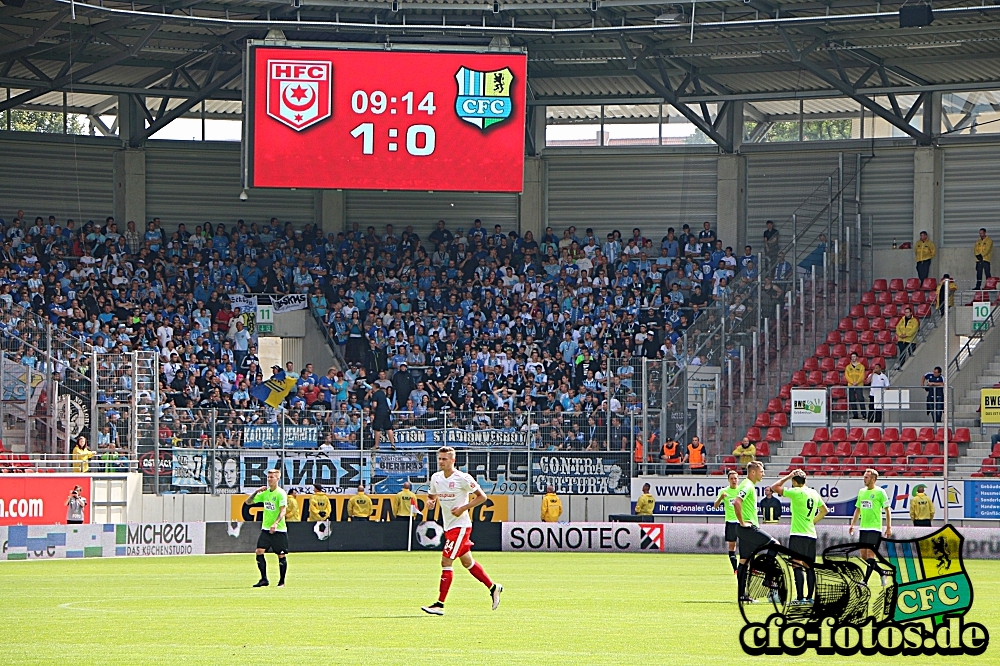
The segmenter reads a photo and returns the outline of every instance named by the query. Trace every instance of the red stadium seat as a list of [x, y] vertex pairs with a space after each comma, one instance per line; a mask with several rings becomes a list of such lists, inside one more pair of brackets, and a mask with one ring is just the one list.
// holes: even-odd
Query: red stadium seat
[[894, 304], [888, 304], [881, 307], [881, 316], [887, 318], [899, 315], [899, 311], [898, 307]]
[[830, 356], [830, 345], [826, 343], [816, 345], [814, 356], [820, 359]]
[[923, 303], [916, 306], [914, 313], [917, 318], [922, 320], [930, 316], [932, 311], [932, 304]]
[[795, 466], [800, 466], [804, 464], [804, 458], [800, 456], [795, 456], [790, 459], [790, 465]]
[[814, 357], [809, 357], [805, 359], [803, 365], [803, 369], [808, 372], [817, 370], [819, 368], [819, 364], [818, 360]]
[[790, 399], [791, 383], [782, 385], [778, 397], [784, 400]]
[[[850, 361], [849, 357], [846, 354], [846, 346], [845, 348], [845, 356], [838, 357], [836, 364], [836, 368], [839, 372], [843, 372], [846, 368]], [[858, 359], [863, 365], [864, 363], [864, 359]]]
[[834, 455], [834, 446], [833, 442], [823, 442], [819, 444], [818, 455], [825, 457], [828, 456]]
[[[847, 396], [847, 392], [846, 388], [842, 387], [834, 387], [831, 391], [831, 396], [836, 402], [842, 399], [846, 400]], [[845, 410], [835, 407], [834, 410], [835, 411], [841, 412]]]
[[806, 372], [799, 370], [793, 373], [792, 378], [791, 385], [797, 387], [806, 385]]
[[929, 278], [924, 279], [921, 285], [921, 289], [924, 291], [935, 292], [937, 291], [937, 282], [936, 278]]
[[731, 455], [726, 455], [728, 456], [723, 456], [722, 460], [722, 464], [727, 465], [736, 465], [736, 458]]
[[[860, 333], [859, 338], [859, 343], [865, 345], [873, 344], [875, 341], [876, 333], [870, 330], [865, 330]], [[881, 317], [879, 320], [881, 321]]]
[[848, 346], [848, 355], [853, 354], [858, 354], [859, 356], [863, 356], [863, 347], [860, 343], [856, 343]]
[[[938, 442], [943, 442], [945, 439], [945, 429], [939, 426], [935, 431], [934, 440]], [[954, 434], [952, 430], [948, 428], [948, 440], [953, 442], [954, 438]]]
[[780, 443], [783, 438], [780, 428], [776, 427], [769, 427], [766, 432], [765, 436], [764, 441], [775, 443]]
[[840, 442], [835, 445], [834, 451], [834, 455], [841, 457], [845, 457], [850, 456], [851, 450], [851, 442]]
[[886, 442], [882, 441], [878, 441], [872, 443], [870, 452], [872, 456], [879, 457], [887, 455], [887, 446]]
[[935, 438], [934, 428], [924, 427], [919, 429], [917, 437], [917, 441], [922, 442], [926, 442], [933, 441]]
[[[877, 427], [871, 427], [866, 430], [865, 434], [864, 441], [869, 443], [882, 441], [883, 437], [882, 431]], [[868, 455], [867, 454], [856, 454], [859, 455]]]
[[758, 414], [753, 426], [760, 428], [765, 428], [770, 426], [770, 416], [767, 412]]
[[861, 332], [869, 330], [871, 327], [871, 322], [866, 318], [859, 318], [854, 320], [855, 324], [854, 325], [855, 330]]
[[847, 429], [843, 427], [835, 427], [831, 429], [830, 434], [829, 440], [834, 441], [848, 440]]
[[871, 330], [877, 333], [886, 330], [886, 323], [885, 319], [880, 316], [871, 320]]
[[881, 357], [877, 357], [872, 359], [872, 367], [877, 363], [880, 367], [884, 369], [889, 369], [885, 358]]
[[808, 473], [813, 474], [819, 469], [822, 464], [822, 458], [818, 456], [814, 456], [806, 459], [805, 464], [805, 468]]
[[995, 458], [1000, 458], [1000, 441], [998, 443], [992, 446], [990, 457]]
[[788, 427], [789, 423], [788, 417], [786, 413], [782, 412], [772, 415], [771, 421], [771, 425], [775, 427]]
[[985, 288], [988, 290], [993, 290], [997, 289], [1000, 284], [1000, 277], [992, 276], [987, 278], [985, 284]]
[[928, 456], [938, 456], [942, 455], [942, 450], [941, 445], [938, 441], [933, 441], [927, 443], [923, 450], [923, 455]]
[[849, 431], [847, 436], [847, 440], [851, 442], [856, 442], [861, 441], [864, 437], [864, 432], [863, 428], [857, 427], [852, 427]]
[[842, 342], [841, 333], [836, 330], [828, 332], [826, 339], [826, 343], [829, 345], [833, 345], [838, 344]]
[[904, 289], [904, 284], [903, 279], [895, 278], [890, 280], [889, 286], [889, 290], [895, 292], [900, 291]]
[[873, 281], [873, 287], [874, 291], [878, 292], [882, 292], [888, 290], [887, 281], [880, 278]]
[[887, 330], [877, 331], [876, 339], [875, 342], [882, 345], [889, 344], [894, 342], [894, 332]]
[[882, 456], [876, 459], [875, 464], [877, 469], [884, 470], [892, 467], [892, 462], [891, 458]]
[[900, 435], [900, 439], [904, 441], [913, 441], [917, 440], [917, 432], [915, 428], [906, 427], [901, 430]]
[[906, 305], [909, 301], [909, 295], [903, 291], [893, 292], [892, 302], [898, 305]]
[[894, 344], [890, 343], [881, 346], [882, 352], [882, 356], [889, 358], [895, 358], [898, 353], [898, 347]]
[[845, 344], [834, 344], [832, 350], [832, 356], [838, 359], [843, 358], [847, 356], [847, 349]]
[[890, 443], [888, 447], [887, 454], [892, 457], [897, 458], [903, 457], [905, 454], [904, 444], [899, 441], [895, 441]]
[[921, 280], [918, 278], [908, 278], [905, 283], [905, 290], [909, 292], [920, 290], [921, 286]]
[[759, 457], [767, 457], [771, 455], [769, 442], [765, 440], [766, 441], [759, 442], [756, 446], [756, 455]]
[[759, 427], [754, 426], [747, 429], [746, 437], [752, 442], [756, 442], [761, 440], [761, 431]]
[[867, 457], [860, 457], [858, 461], [858, 465], [863, 468], [869, 468], [874, 467], [875, 463], [874, 458], [865, 456]]
[[865, 308], [862, 304], [857, 304], [851, 306], [849, 310], [849, 317], [856, 318], [865, 316]]
[[856, 330], [852, 330], [844, 333], [843, 338], [845, 345], [850, 345], [858, 343], [858, 334]]
[[[880, 354], [880, 346], [876, 344], [869, 344], [864, 346], [864, 356], [871, 358], [877, 358]], [[884, 367], [884, 364], [881, 365]]]
[[876, 302], [880, 305], [888, 305], [893, 303], [893, 300], [891, 292], [883, 292], [878, 295]]
[[843, 333], [852, 330], [853, 326], [853, 320], [848, 317], [840, 319], [837, 329]]
[[800, 455], [804, 457], [813, 456], [817, 455], [817, 447], [815, 442], [811, 441], [806, 441], [803, 445]]
[[835, 474], [839, 472], [841, 467], [841, 460], [836, 457], [827, 457], [824, 462], [823, 469], [826, 473], [831, 475]]
[[831, 357], [825, 357], [820, 361], [819, 369], [824, 372], [836, 371], [836, 360]]
[[862, 294], [860, 302], [861, 304], [866, 305], [874, 304], [877, 298], [876, 294], [870, 291]]
[[766, 411], [772, 414], [782, 411], [782, 404], [780, 398], [770, 398], [767, 404]]
[[907, 457], [918, 456], [922, 454], [922, 442], [909, 442], [906, 446], [905, 454]]
[[820, 371], [816, 370], [807, 373], [807, 377], [806, 381], [808, 385], [813, 386], [819, 386], [823, 384], [823, 377]]
[[870, 452], [868, 442], [863, 441], [855, 444], [851, 451], [849, 455], [856, 457], [865, 457], [869, 456]]
[[877, 304], [873, 304], [865, 307], [863, 316], [870, 318], [875, 318], [881, 316], [880, 308]]
[[887, 329], [888, 329], [894, 332], [898, 323], [901, 318], [900, 316], [895, 316], [889, 318], [886, 322]]
[[921, 304], [925, 302], [925, 292], [921, 291], [914, 291], [909, 293], [909, 301], [911, 305], [917, 305]]
[[959, 456], [959, 451], [957, 443], [953, 442], [949, 442], [948, 447], [948, 455], [950, 459], [957, 459]]
[[816, 428], [813, 435], [812, 440], [817, 442], [828, 441], [830, 440], [829, 433], [828, 429], [824, 427], [820, 428]]
[[823, 384], [827, 386], [834, 386], [841, 383], [839, 373], [835, 370], [827, 372], [823, 374]]
[[954, 443], [967, 443], [971, 442], [971, 436], [969, 428], [956, 428]]

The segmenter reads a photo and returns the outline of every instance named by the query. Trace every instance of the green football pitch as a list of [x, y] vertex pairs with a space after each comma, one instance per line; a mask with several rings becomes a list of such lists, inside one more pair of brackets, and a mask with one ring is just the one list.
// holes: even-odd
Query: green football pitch
[[[419, 607], [436, 599], [439, 565], [436, 553], [291, 554], [287, 588], [251, 589], [258, 575], [252, 554], [169, 558], [9, 562], [0, 563], [0, 618], [4, 636], [0, 648], [0, 664], [112, 665], [161, 664], [177, 665], [422, 664], [514, 665], [519, 664], [725, 664], [758, 662], [845, 664], [898, 661], [949, 664], [1000, 664], [999, 644], [978, 657], [850, 657], [747, 657], [739, 649], [738, 630], [742, 623], [735, 600], [735, 580], [725, 556], [479, 553], [478, 559], [492, 576], [506, 586], [501, 607], [493, 612], [485, 588], [457, 565], [445, 617], [427, 616]], [[984, 624], [1000, 642], [1000, 562], [967, 561], [976, 596], [969, 619]], [[267, 555], [273, 585], [277, 578], [276, 558]]]

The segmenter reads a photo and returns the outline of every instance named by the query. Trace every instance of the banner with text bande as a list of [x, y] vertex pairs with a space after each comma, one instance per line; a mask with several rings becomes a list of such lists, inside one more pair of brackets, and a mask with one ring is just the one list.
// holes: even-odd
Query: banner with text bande
[[275, 314], [279, 314], [289, 312], [305, 309], [307, 306], [307, 296], [304, 294], [288, 294], [272, 301], [273, 310]]
[[502, 550], [514, 552], [663, 552], [665, 546], [664, 531], [666, 524], [615, 523], [607, 522], [579, 523], [504, 522], [502, 533]]
[[[715, 510], [712, 506], [720, 490], [728, 485], [725, 477], [661, 477], [647, 476], [632, 479], [632, 492], [631, 496], [633, 511], [644, 484], [649, 483], [655, 503], [654, 515], [675, 516], [685, 515], [706, 516], [724, 516], [723, 506]], [[890, 500], [893, 517], [909, 519], [909, 501], [918, 486], [924, 486], [926, 495], [933, 501], [939, 518], [943, 513], [944, 484], [942, 479], [901, 477], [882, 477], [876, 484], [885, 489]], [[831, 516], [849, 517], [853, 514], [858, 493], [865, 485], [860, 477], [811, 477], [807, 484], [819, 492], [828, 506]], [[949, 510], [952, 516], [962, 516], [964, 512], [965, 486], [960, 481], [951, 483]], [[764, 489], [778, 480], [772, 477], [763, 479], [757, 486], [758, 498], [764, 498]], [[788, 502], [780, 498], [783, 515], [790, 515]]]

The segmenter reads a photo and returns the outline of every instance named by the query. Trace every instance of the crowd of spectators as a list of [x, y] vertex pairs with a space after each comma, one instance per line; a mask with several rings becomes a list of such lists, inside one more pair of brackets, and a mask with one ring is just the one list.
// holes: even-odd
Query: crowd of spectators
[[[629, 449], [633, 440], [628, 416], [642, 411], [641, 359], [660, 359], [667, 368], [738, 361], [734, 343], [723, 344], [716, 331], [724, 317], [733, 335], [749, 327], [748, 307], [757, 294], [759, 256], [748, 245], [738, 257], [707, 221], [698, 230], [668, 228], [658, 241], [635, 228], [627, 238], [616, 231], [599, 240], [591, 229], [545, 230], [540, 239], [475, 220], [469, 228], [451, 228], [443, 221], [424, 239], [410, 227], [398, 233], [391, 223], [380, 234], [372, 227], [324, 235], [311, 224], [298, 229], [275, 218], [263, 223], [180, 225], [168, 232], [157, 217], [140, 229], [131, 220], [122, 227], [111, 216], [99, 222], [33, 218], [19, 210], [13, 220], [1, 221], [0, 298], [6, 306], [3, 327], [15, 336], [27, 319], [18, 308], [27, 308], [51, 322], [58, 339], [79, 338], [103, 354], [142, 349], [160, 356], [160, 421], [172, 440], [227, 447], [240, 445], [240, 425], [273, 422], [282, 414], [287, 422], [324, 425], [323, 445], [351, 449], [370, 420], [368, 398], [374, 387], [387, 390], [399, 427], [442, 424], [445, 411], [456, 428], [521, 430], [530, 419], [540, 447], [562, 449]], [[307, 294], [311, 312], [324, 324], [341, 367], [291, 369], [299, 374], [296, 388], [277, 410], [256, 402], [250, 390], [272, 374], [262, 368], [244, 316], [230, 305], [229, 294]], [[782, 281], [792, 273], [770, 223], [764, 242], [769, 259], [762, 294], [767, 303], [781, 303]], [[67, 359], [60, 372], [86, 376], [88, 359]], [[28, 366], [35, 355], [27, 346], [9, 351]]]

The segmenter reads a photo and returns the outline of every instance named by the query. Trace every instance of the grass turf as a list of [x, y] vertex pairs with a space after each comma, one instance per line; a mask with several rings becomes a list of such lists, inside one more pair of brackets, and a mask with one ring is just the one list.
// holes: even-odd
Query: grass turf
[[[457, 565], [445, 617], [426, 616], [418, 607], [436, 599], [439, 564], [435, 552], [409, 553], [291, 554], [287, 587], [278, 590], [276, 558], [267, 555], [272, 588], [250, 589], [258, 576], [252, 554], [171, 558], [6, 562], [0, 564], [4, 641], [0, 645], [0, 664], [171, 664], [379, 664], [601, 664], [667, 663], [672, 666], [750, 660], [740, 650], [737, 635], [742, 622], [735, 601], [735, 580], [724, 556], [481, 553], [478, 557], [488, 572], [505, 586], [502, 606], [493, 613], [486, 589]], [[1000, 562], [966, 561], [976, 592], [970, 618], [1000, 633]], [[979, 657], [920, 657], [921, 663], [960, 664], [999, 663], [995, 646]], [[824, 664], [887, 662], [889, 657], [820, 657]], [[800, 657], [780, 657], [781, 663], [814, 664], [818, 656], [808, 652]]]

